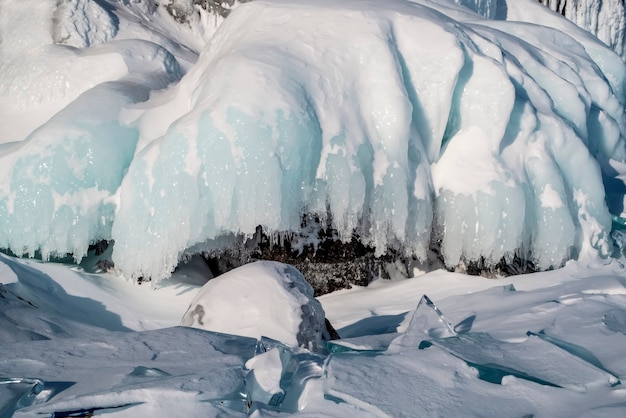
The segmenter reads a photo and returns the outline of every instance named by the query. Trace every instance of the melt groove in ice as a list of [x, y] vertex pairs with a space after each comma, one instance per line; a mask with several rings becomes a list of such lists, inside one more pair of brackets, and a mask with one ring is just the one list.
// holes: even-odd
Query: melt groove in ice
[[[24, 146], [1, 157], [0, 170], [10, 173], [0, 185], [0, 246], [18, 253], [42, 248], [44, 255], [71, 252], [80, 258], [91, 240], [115, 239], [113, 259], [118, 270], [129, 276], [167, 277], [187, 248], [210, 248], [211, 241], [230, 234], [252, 235], [259, 224], [271, 232], [299, 230], [302, 214], [328, 215], [343, 241], [355, 234], [381, 254], [391, 249], [424, 259], [434, 232], [448, 266], [484, 257], [488, 265], [521, 250], [541, 269], [558, 266], [570, 258], [610, 256], [611, 214], [624, 214], [624, 186], [620, 179], [626, 160], [624, 102], [626, 69], [620, 58], [588, 34], [530, 0], [508, 5], [507, 20], [487, 20], [449, 1], [336, 2], [263, 0], [241, 5], [225, 20], [179, 83], [159, 93], [164, 83], [180, 78], [179, 69], [167, 60], [172, 56], [155, 47], [148, 70], [123, 55], [130, 72], [108, 86], [105, 82], [82, 94], [80, 111], [68, 106], [23, 141]], [[108, 120], [87, 100], [96, 88], [104, 91], [112, 116]], [[75, 162], [61, 161], [59, 147], [84, 148]], [[107, 148], [107, 162], [94, 150], [113, 139], [121, 145]], [[109, 44], [113, 55], [121, 53], [114, 36]], [[62, 166], [71, 168], [71, 173], [49, 176]], [[134, 82], [131, 95], [120, 85]], [[533, 19], [560, 28], [532, 25]], [[146, 101], [141, 89], [152, 91], [151, 98]]]

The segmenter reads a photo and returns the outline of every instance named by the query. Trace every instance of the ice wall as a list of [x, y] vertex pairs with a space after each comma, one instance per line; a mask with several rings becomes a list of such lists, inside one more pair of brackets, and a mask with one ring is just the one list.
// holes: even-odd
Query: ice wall
[[95, 68], [114, 69], [85, 89], [55, 116], [20, 142], [5, 144], [0, 169], [0, 245], [15, 252], [83, 255], [89, 243], [99, 239], [115, 239], [113, 260], [120, 273], [135, 277], [166, 278], [187, 249], [201, 250], [224, 245], [223, 236], [252, 236], [259, 224], [268, 232], [287, 233], [300, 230], [302, 215], [314, 215], [329, 222], [344, 242], [355, 236], [381, 255], [390, 252], [424, 259], [432, 242], [439, 246], [449, 268], [467, 260], [491, 265], [517, 254], [530, 258], [539, 268], [557, 267], [570, 258], [607, 257], [611, 251], [611, 216], [604, 199], [610, 193], [613, 215], [624, 216], [625, 116], [626, 69], [620, 58], [589, 34], [532, 0], [507, 3], [507, 21], [485, 19], [450, 1], [346, 1], [262, 0], [239, 5], [227, 18], [178, 84], [165, 88], [182, 75], [178, 57], [189, 57], [171, 40], [158, 47], [162, 25], [149, 40], [135, 41], [122, 19], [112, 41], [89, 47], [55, 49], [75, 57], [78, 68], [95, 58]]
[[[624, 59], [626, 59], [626, 8], [623, 0], [541, 0], [537, 1], [555, 12], [560, 14], [581, 28], [595, 36]], [[515, 9], [521, 3], [524, 8], [526, 2], [519, 2], [515, 0], [451, 0], [456, 3], [466, 7], [484, 17], [490, 19], [506, 20], [513, 21], [519, 17], [508, 13], [509, 6]], [[535, 14], [525, 11], [523, 20], [532, 20]]]
[[624, 59], [626, 60], [626, 9], [623, 0], [541, 0], [539, 1], [547, 6], [596, 36]]
[[623, 73], [611, 74], [611, 84], [594, 59], [609, 69], [621, 60], [597, 41], [593, 59], [584, 45], [568, 34], [543, 27], [507, 22], [480, 21], [447, 3], [440, 9], [436, 3], [388, 2], [383, 8], [369, 2], [317, 2], [314, 7], [300, 2], [260, 1], [241, 6], [226, 20], [193, 68], [171, 94], [189, 99], [181, 111], [180, 100], [148, 109], [136, 122], [142, 125], [175, 113], [177, 119], [150, 138], [140, 138], [139, 149], [122, 184], [120, 205], [113, 229], [115, 264], [127, 273], [160, 277], [172, 270], [184, 249], [229, 233], [252, 235], [259, 224], [269, 231], [298, 231], [303, 213], [330, 216], [341, 240], [355, 235], [382, 254], [391, 249], [424, 258], [434, 229], [447, 264], [453, 266], [463, 259], [495, 263], [517, 251], [528, 252], [540, 269], [560, 265], [564, 260], [586, 254], [608, 256], [610, 216], [605, 203], [600, 163], [624, 158]]
[[490, 19], [506, 19], [506, 6], [507, 0], [452, 0], [458, 4], [464, 6], [470, 9], [484, 17]]
[[96, 3], [88, 1], [64, 2], [57, 7], [54, 2], [7, 1], [0, 3], [0, 151], [0, 248], [9, 249], [19, 255], [40, 253], [43, 258], [70, 253], [79, 259], [86, 253], [89, 244], [101, 239], [111, 239], [111, 228], [116, 208], [115, 194], [133, 157], [139, 134], [137, 129], [120, 122], [121, 109], [131, 104], [147, 100], [152, 90], [162, 89], [183, 75], [178, 62], [170, 52], [155, 43], [143, 39], [123, 40], [114, 39], [118, 32], [117, 17]]

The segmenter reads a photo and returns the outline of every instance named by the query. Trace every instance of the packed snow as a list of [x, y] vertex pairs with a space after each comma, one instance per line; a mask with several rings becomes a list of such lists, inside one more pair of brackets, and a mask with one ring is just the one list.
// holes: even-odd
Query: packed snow
[[344, 243], [356, 237], [379, 256], [391, 252], [424, 261], [435, 241], [448, 268], [476, 260], [489, 266], [516, 256], [531, 260], [537, 269], [557, 268], [570, 259], [606, 258], [612, 255], [611, 223], [624, 217], [625, 117], [626, 68], [620, 58], [596, 38], [537, 2], [463, 2], [488, 18], [450, 1], [347, 1], [262, 0], [238, 5], [226, 18], [185, 2], [173, 2], [176, 19], [157, 3], [79, 0], [68, 2], [4, 0], [1, 5], [0, 115], [9, 122], [0, 126], [0, 247], [16, 254], [83, 258], [94, 241], [116, 241], [112, 259], [119, 274], [162, 280], [189, 254], [223, 248], [226, 236], [251, 237], [260, 225], [267, 234], [298, 232], [304, 215], [327, 219]]

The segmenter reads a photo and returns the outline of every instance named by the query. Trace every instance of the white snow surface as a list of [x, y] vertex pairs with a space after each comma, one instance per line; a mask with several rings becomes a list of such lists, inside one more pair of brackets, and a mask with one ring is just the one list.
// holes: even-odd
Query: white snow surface
[[626, 71], [623, 61], [596, 38], [537, 2], [526, 0], [499, 2], [461, 2], [486, 16], [447, 0], [336, 1], [262, 0], [239, 5], [224, 22], [190, 4], [189, 22], [180, 24], [155, 2], [2, 0], [0, 10], [0, 247], [21, 255], [84, 257], [89, 244], [102, 239], [115, 241], [113, 258], [118, 273], [131, 277], [167, 278], [190, 247], [197, 251], [219, 248], [221, 236], [252, 235], [260, 224], [269, 234], [299, 230], [302, 214], [329, 216], [342, 241], [355, 235], [382, 255], [390, 249], [424, 260], [434, 231], [440, 239], [446, 266], [482, 259], [489, 265], [520, 252], [542, 269], [559, 266], [568, 259], [607, 258], [610, 254], [611, 215], [624, 217], [624, 171], [626, 126], [624, 114]]
[[[522, 416], [623, 416], [626, 412], [626, 394], [622, 382], [626, 376], [626, 362], [621, 348], [626, 345], [626, 278], [623, 261], [591, 266], [572, 261], [560, 270], [495, 280], [440, 271], [401, 281], [378, 281], [365, 288], [338, 291], [319, 298], [328, 317], [343, 338], [329, 343], [328, 350], [315, 353], [264, 338], [259, 339], [176, 326], [192, 299], [202, 292], [199, 284], [189, 284], [178, 273], [156, 288], [132, 285], [120, 277], [106, 273], [88, 274], [78, 266], [33, 262], [0, 255], [0, 415], [18, 417], [72, 414], [118, 416], [326, 416], [330, 417], [445, 416], [517, 417]], [[426, 293], [451, 325], [447, 328], [437, 312], [423, 304], [413, 311]], [[271, 266], [257, 263], [247, 268], [248, 277], [267, 275]], [[233, 297], [231, 310], [245, 316], [250, 303]], [[218, 313], [224, 323], [233, 323], [232, 311]], [[269, 322], [281, 320], [268, 314], [264, 319]], [[232, 293], [240, 289], [234, 279]]]

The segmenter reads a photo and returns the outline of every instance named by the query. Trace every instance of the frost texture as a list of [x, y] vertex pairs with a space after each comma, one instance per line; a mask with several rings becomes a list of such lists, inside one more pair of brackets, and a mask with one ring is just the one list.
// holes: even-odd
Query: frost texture
[[55, 22], [57, 23], [53, 29], [53, 37], [55, 42], [78, 47], [87, 47], [92, 45], [104, 43], [112, 39], [116, 35], [119, 23], [115, 15], [104, 8], [97, 1], [83, 0], [65, 0], [58, 3], [54, 18]]
[[[613, 215], [623, 215], [626, 123], [624, 115], [626, 69], [620, 58], [592, 36], [533, 0], [506, 2], [506, 20], [488, 20], [450, 1], [334, 2], [263, 0], [240, 5], [230, 14], [179, 83], [162, 92], [156, 92], [181, 76], [177, 60], [152, 42], [123, 43], [113, 31], [109, 43], [65, 52], [80, 61], [86, 56], [119, 60], [118, 72], [94, 78], [95, 88], [76, 88], [62, 98], [73, 103], [1, 157], [0, 246], [21, 254], [42, 248], [44, 255], [71, 252], [79, 257], [94, 239], [115, 239], [113, 262], [124, 276], [166, 278], [186, 251], [217, 248], [234, 235], [252, 236], [260, 224], [269, 234], [300, 230], [303, 214], [328, 220], [345, 243], [355, 236], [382, 255], [389, 251], [424, 259], [433, 239], [450, 268], [465, 260], [493, 264], [517, 254], [529, 258], [541, 269], [560, 266], [567, 258], [608, 257], [611, 215], [604, 200], [607, 194]], [[12, 77], [0, 78], [0, 94], [29, 101], [32, 96], [15, 90]], [[488, 17], [504, 19], [503, 9], [477, 0], [474, 5]], [[77, 149], [77, 161], [69, 161], [68, 149]]]

